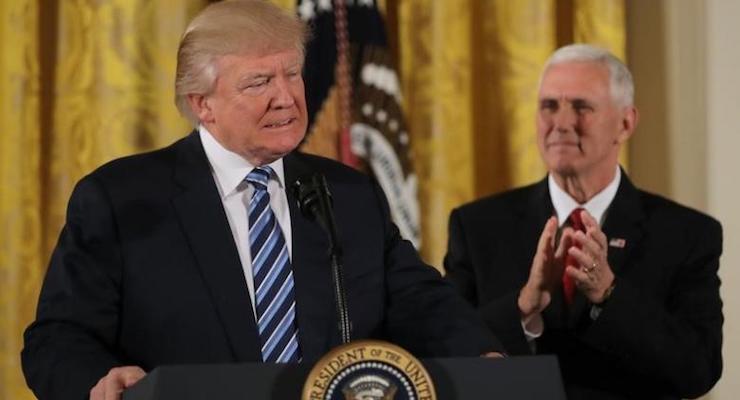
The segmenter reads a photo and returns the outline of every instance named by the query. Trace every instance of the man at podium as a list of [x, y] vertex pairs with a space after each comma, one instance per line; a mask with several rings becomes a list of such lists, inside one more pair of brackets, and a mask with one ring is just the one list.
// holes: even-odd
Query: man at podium
[[175, 86], [177, 107], [197, 128], [186, 137], [161, 150], [114, 160], [80, 180], [69, 201], [67, 218], [44, 281], [35, 322], [26, 330], [22, 362], [27, 382], [39, 399], [113, 399], [156, 366], [171, 364], [248, 362], [313, 362], [341, 342], [327, 248], [330, 242], [319, 224], [299, 206], [294, 188], [306, 176], [321, 174], [328, 183], [344, 258], [344, 283], [353, 339], [373, 338], [391, 341], [419, 356], [474, 356], [502, 350], [475, 312], [435, 270], [423, 263], [409, 242], [402, 239], [391, 220], [384, 194], [370, 178], [334, 161], [294, 152], [306, 133], [307, 117], [302, 74], [306, 28], [298, 18], [265, 1], [249, 0], [212, 3], [190, 23], [180, 42]]

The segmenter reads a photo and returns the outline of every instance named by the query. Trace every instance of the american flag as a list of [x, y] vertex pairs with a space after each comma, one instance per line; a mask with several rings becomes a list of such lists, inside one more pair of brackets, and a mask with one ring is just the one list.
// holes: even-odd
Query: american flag
[[298, 0], [297, 12], [312, 28], [313, 36], [307, 47], [305, 77], [310, 126], [303, 150], [337, 159], [373, 175], [384, 191], [389, 202], [392, 216], [402, 235], [417, 247], [421, 244], [419, 208], [417, 196], [417, 179], [412, 166], [410, 139], [403, 114], [399, 79], [388, 48], [383, 19], [374, 0]]

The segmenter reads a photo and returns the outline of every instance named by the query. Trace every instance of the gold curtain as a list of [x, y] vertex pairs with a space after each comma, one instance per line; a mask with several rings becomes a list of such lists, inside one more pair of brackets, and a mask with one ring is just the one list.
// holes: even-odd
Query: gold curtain
[[619, 56], [625, 54], [624, 15], [624, 0], [450, 0], [442, 1], [420, 0], [385, 0], [385, 9], [396, 35], [401, 78], [407, 118], [411, 131], [416, 170], [419, 176], [423, 239], [422, 255], [429, 262], [440, 268], [446, 248], [448, 215], [453, 207], [481, 196], [539, 180], [545, 172], [536, 147], [534, 126], [538, 80], [542, 65], [554, 48], [576, 41], [596, 44], [609, 49]]
[[20, 354], [23, 330], [33, 318], [41, 281], [64, 218], [66, 203], [75, 181], [110, 159], [163, 146], [186, 134], [190, 127], [174, 108], [174, 75], [177, 45], [181, 34], [190, 18], [206, 4], [207, 0], [73, 0], [57, 2], [38, 0], [0, 1], [0, 127], [0, 176], [2, 187], [0, 198], [1, 233], [0, 238], [0, 399], [31, 399], [20, 369]]
[[20, 371], [20, 361], [19, 354], [22, 343], [21, 333], [24, 326], [30, 321], [39, 287], [45, 255], [41, 251], [41, 208], [40, 155], [35, 150], [39, 148], [40, 136], [40, 91], [38, 51], [38, 4], [33, 0], [0, 2], [0, 101], [0, 188], [0, 398], [9, 399], [30, 398]]

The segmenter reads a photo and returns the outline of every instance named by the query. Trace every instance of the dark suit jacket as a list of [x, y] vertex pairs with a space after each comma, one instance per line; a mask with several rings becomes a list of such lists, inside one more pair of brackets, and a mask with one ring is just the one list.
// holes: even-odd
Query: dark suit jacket
[[[608, 247], [608, 260], [616, 276], [616, 287], [597, 319], [592, 321], [586, 298], [578, 292], [569, 312], [563, 307], [562, 290], [553, 296], [553, 301], [543, 314], [546, 330], [536, 342], [536, 353], [552, 353], [558, 355], [568, 396], [572, 399], [671, 398], [696, 396], [710, 389], [721, 375], [722, 310], [717, 272], [722, 243], [720, 224], [712, 218], [663, 198], [636, 189], [623, 172], [620, 186], [602, 228], [608, 239], [624, 239], [624, 248]], [[511, 354], [529, 354], [531, 350], [524, 336], [517, 304], [518, 293], [527, 280], [539, 237], [547, 219], [554, 214], [546, 179], [539, 183], [472, 202], [453, 211], [450, 218], [448, 253], [445, 260], [447, 276], [467, 299], [478, 308], [489, 326]]]
[[[242, 362], [260, 360], [259, 340], [244, 276], [234, 241], [210, 168], [197, 133], [193, 134], [162, 150], [112, 161], [81, 180], [71, 196], [66, 224], [53, 254], [40, 297], [36, 320], [26, 331], [22, 361], [27, 382], [40, 399], [85, 399], [92, 386], [114, 366], [135, 364], [147, 370], [165, 364]], [[317, 171], [326, 175], [333, 198], [335, 216], [344, 251], [345, 285], [354, 338], [390, 339], [418, 356], [476, 356], [499, 347], [475, 312], [437, 272], [422, 262], [409, 242], [403, 240], [390, 220], [388, 207], [381, 191], [368, 177], [331, 160], [293, 153], [283, 158], [292, 227], [292, 257], [300, 347], [305, 363], [314, 361], [340, 342], [327, 252], [328, 240], [321, 227], [301, 214], [290, 187], [297, 177]]]

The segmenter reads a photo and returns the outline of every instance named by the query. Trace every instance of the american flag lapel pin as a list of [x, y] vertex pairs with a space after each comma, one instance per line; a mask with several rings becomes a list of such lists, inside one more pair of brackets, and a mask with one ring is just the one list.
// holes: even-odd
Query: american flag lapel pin
[[609, 245], [611, 247], [620, 248], [624, 248], [626, 244], [626, 240], [622, 238], [612, 238], [611, 240], [610, 238]]

